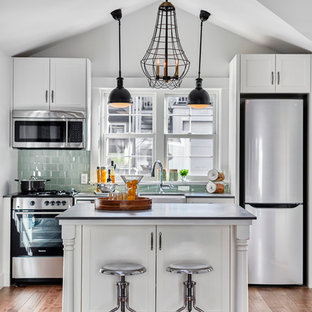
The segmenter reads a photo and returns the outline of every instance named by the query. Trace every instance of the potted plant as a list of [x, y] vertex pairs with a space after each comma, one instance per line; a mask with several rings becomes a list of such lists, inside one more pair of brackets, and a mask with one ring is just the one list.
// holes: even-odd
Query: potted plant
[[186, 180], [187, 174], [188, 176], [189, 170], [187, 169], [181, 169], [179, 172], [180, 176], [181, 174], [182, 182], [185, 182]]

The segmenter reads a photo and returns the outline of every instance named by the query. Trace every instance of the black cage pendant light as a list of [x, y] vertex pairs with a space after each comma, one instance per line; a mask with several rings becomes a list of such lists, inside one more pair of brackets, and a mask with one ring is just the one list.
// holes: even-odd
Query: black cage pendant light
[[128, 90], [123, 87], [123, 79], [121, 76], [121, 23], [120, 21], [122, 17], [122, 14], [121, 9], [117, 9], [112, 12], [111, 13], [114, 19], [118, 21], [119, 27], [119, 75], [117, 79], [117, 87], [113, 90], [111, 92], [108, 99], [108, 104], [112, 106], [120, 108], [125, 107], [132, 105], [132, 99], [131, 95]]
[[202, 40], [203, 22], [207, 21], [210, 15], [210, 13], [206, 11], [202, 10], [200, 12], [200, 18], [201, 22], [200, 27], [200, 40], [199, 57], [199, 61], [198, 76], [196, 80], [196, 88], [191, 91], [188, 97], [188, 106], [192, 107], [193, 108], [203, 108], [207, 107], [211, 105], [211, 102], [209, 94], [202, 87], [202, 78], [200, 77], [201, 73], [201, 62], [202, 44]]
[[190, 63], [185, 54], [182, 48], [179, 37], [177, 24], [176, 13], [174, 5], [168, 1], [164, 1], [159, 7], [155, 28], [151, 42], [141, 62], [141, 66], [144, 73], [148, 80], [150, 86], [154, 88], [168, 88], [172, 89], [180, 86], [183, 78], [187, 73], [189, 69]]

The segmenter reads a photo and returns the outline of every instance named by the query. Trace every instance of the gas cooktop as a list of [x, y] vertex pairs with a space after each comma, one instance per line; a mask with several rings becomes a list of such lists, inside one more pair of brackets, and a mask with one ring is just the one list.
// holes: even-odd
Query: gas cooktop
[[15, 197], [66, 197], [73, 196], [79, 193], [74, 190], [70, 191], [68, 191], [48, 190], [47, 191], [39, 192], [35, 192], [23, 193], [21, 192], [16, 194]]

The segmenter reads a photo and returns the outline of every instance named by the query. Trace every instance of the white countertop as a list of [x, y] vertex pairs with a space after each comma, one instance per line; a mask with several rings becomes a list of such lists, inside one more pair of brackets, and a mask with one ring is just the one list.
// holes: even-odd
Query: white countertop
[[211, 220], [250, 220], [257, 218], [244, 209], [237, 205], [233, 204], [209, 204], [187, 203], [156, 203], [152, 204], [152, 209], [144, 211], [130, 212], [101, 211], [95, 209], [93, 204], [80, 203], [70, 208], [66, 211], [57, 216], [57, 219], [62, 220], [103, 220], [126, 219], [140, 220], [149, 219], [157, 219], [161, 220], [165, 219], [188, 220], [200, 219]]

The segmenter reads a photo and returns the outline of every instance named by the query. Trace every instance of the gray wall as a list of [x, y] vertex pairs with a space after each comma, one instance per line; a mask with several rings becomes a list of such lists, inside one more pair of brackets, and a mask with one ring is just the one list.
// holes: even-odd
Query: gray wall
[[[93, 77], [113, 77], [117, 76], [118, 57], [118, 29], [117, 22], [113, 21], [101, 27], [83, 34], [73, 37], [55, 44], [34, 54], [36, 56], [61, 57], [87, 57], [91, 59], [92, 63], [92, 73]], [[271, 49], [256, 44], [241, 37], [212, 24], [207, 21], [204, 26], [203, 66], [202, 70], [203, 76], [212, 77], [228, 77], [229, 73], [229, 62], [237, 53], [273, 53]], [[122, 20], [122, 44], [123, 48], [122, 63], [123, 77], [143, 77], [139, 61], [143, 56], [150, 42], [152, 36], [155, 23], [158, 4], [153, 4], [139, 11], [126, 16]], [[200, 23], [199, 18], [177, 8], [177, 16], [180, 36], [182, 45], [191, 63], [191, 67], [188, 75], [189, 77], [196, 76], [198, 60], [199, 36], [199, 27]]]
[[2, 273], [3, 255], [2, 247], [5, 241], [7, 245], [10, 238], [4, 235], [2, 231], [3, 227], [3, 223], [8, 221], [3, 220], [3, 206], [2, 199], [3, 195], [15, 190], [16, 183], [13, 179], [17, 177], [17, 152], [9, 148], [9, 139], [10, 135], [9, 128], [10, 124], [9, 120], [11, 103], [11, 58], [0, 51], [0, 104], [1, 108], [0, 117], [0, 123], [1, 127], [0, 136], [0, 195], [1, 202], [0, 207], [0, 288], [2, 287], [3, 271]]

